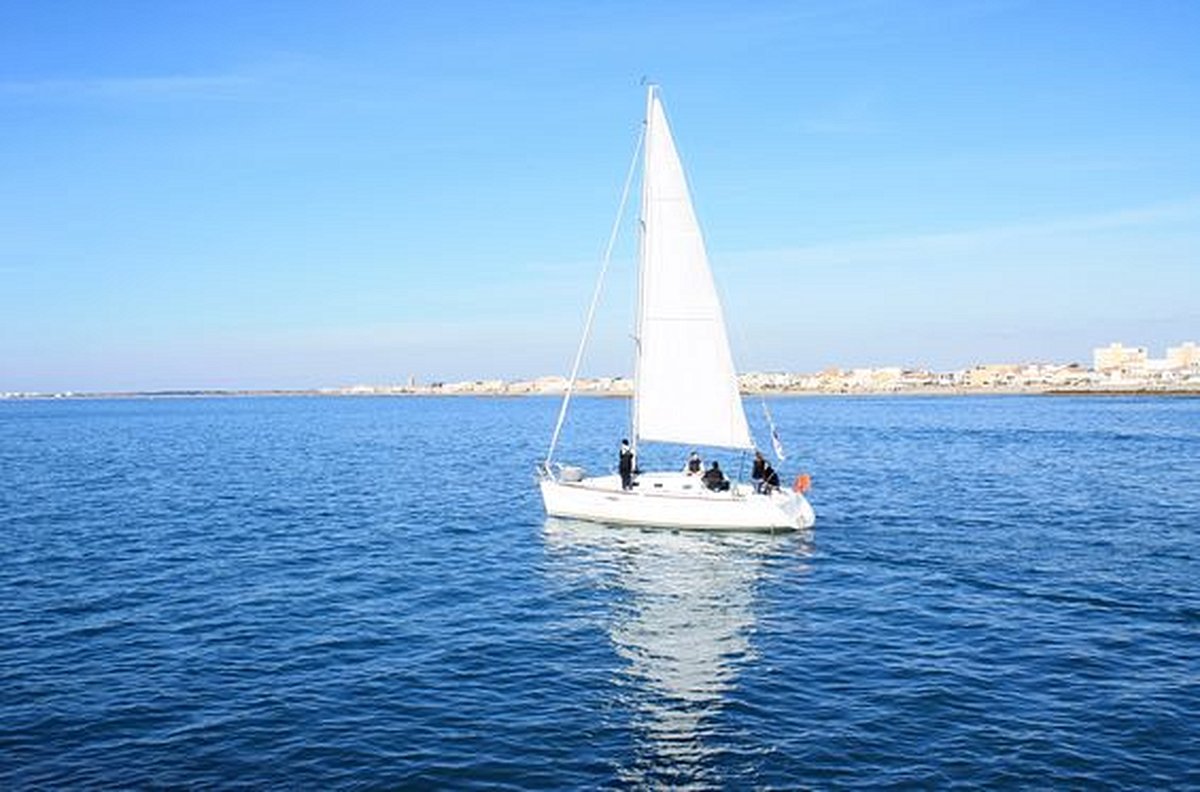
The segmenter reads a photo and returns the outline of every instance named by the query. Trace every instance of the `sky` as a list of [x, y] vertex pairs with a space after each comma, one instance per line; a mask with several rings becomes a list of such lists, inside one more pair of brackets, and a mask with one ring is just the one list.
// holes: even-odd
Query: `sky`
[[[660, 85], [725, 306], [739, 370], [815, 371], [831, 366], [919, 366], [945, 370], [989, 362], [1090, 362], [1092, 348], [1114, 341], [1146, 346], [1159, 358], [1167, 346], [1200, 338], [1200, 3], [1120, 0], [876, 0], [757, 2], [324, 2], [0, 0], [0, 392], [312, 387], [530, 377], [568, 372], [640, 128], [646, 80]], [[635, 232], [625, 217], [583, 373], [630, 374]]]

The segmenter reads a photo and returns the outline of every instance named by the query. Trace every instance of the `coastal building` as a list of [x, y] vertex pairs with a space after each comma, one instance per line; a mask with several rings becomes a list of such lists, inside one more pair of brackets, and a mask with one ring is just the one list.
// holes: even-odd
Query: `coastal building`
[[759, 372], [754, 372], [739, 376], [739, 384], [742, 390], [753, 392], [764, 391], [780, 391], [789, 389], [792, 385], [793, 378], [791, 374], [776, 372], [763, 373]]
[[817, 389], [823, 392], [843, 392], [848, 390], [844, 375], [840, 368], [833, 367], [829, 367], [818, 373], [816, 377], [817, 383]]
[[1167, 348], [1166, 353], [1167, 368], [1175, 369], [1200, 369], [1200, 347], [1194, 342], [1185, 342], [1179, 346]]
[[1022, 366], [1018, 364], [986, 364], [976, 366], [964, 373], [963, 384], [969, 388], [981, 388], [1008, 387], [1015, 384], [1021, 372]]
[[583, 392], [611, 395], [620, 395], [632, 393], [632, 380], [621, 377], [598, 377], [600, 378], [581, 379], [576, 384], [576, 389]]
[[545, 394], [555, 394], [565, 392], [568, 386], [568, 382], [567, 378], [559, 375], [552, 375], [538, 378], [532, 382], [532, 391]]
[[960, 381], [960, 373], [957, 371], [947, 371], [943, 372], [931, 372], [932, 383], [932, 387], [948, 389], [956, 387]]
[[931, 371], [924, 369], [904, 369], [899, 380], [900, 389], [925, 389], [939, 386], [938, 375]]
[[886, 367], [882, 368], [872, 369], [871, 387], [876, 390], [889, 391], [894, 391], [899, 390], [903, 378], [904, 372], [900, 367]]
[[1147, 349], [1143, 347], [1127, 347], [1120, 343], [1115, 342], [1106, 347], [1100, 347], [1093, 350], [1093, 368], [1096, 372], [1105, 373], [1131, 373], [1144, 369], [1148, 358]]
[[1092, 373], [1081, 365], [1076, 363], [1068, 364], [1047, 364], [1040, 366], [1040, 381], [1027, 383], [1031, 385], [1040, 384], [1052, 388], [1076, 388], [1085, 387], [1092, 381]]
[[442, 384], [440, 392], [451, 394], [499, 394], [507, 391], [506, 383], [502, 380], [496, 379], [476, 380]]

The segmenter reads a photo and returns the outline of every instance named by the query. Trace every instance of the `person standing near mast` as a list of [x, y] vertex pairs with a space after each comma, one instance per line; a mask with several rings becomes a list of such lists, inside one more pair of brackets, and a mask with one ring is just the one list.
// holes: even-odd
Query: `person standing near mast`
[[619, 470], [623, 490], [630, 490], [633, 486], [634, 456], [631, 448], [628, 439], [623, 439], [620, 446], [619, 463]]

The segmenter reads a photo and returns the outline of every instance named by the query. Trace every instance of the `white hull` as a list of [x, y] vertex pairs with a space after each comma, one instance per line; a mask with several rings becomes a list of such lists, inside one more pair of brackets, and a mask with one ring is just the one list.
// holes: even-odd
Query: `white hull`
[[585, 478], [574, 483], [543, 476], [540, 485], [547, 515], [614, 524], [709, 530], [750, 530], [785, 531], [809, 528], [816, 522], [812, 507], [800, 493], [780, 489], [769, 495], [755, 493], [752, 487], [742, 484], [723, 492], [710, 492], [701, 483], [699, 477], [678, 473], [639, 473], [636, 487], [628, 491], [622, 490], [619, 476]]

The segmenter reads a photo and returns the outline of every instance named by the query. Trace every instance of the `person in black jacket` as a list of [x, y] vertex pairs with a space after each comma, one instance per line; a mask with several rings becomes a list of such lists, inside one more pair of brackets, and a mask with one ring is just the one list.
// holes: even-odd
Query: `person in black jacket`
[[780, 483], [779, 476], [767, 460], [763, 460], [763, 465], [761, 491], [765, 494], [769, 494], [775, 490], [779, 489]]
[[755, 484], [755, 492], [762, 492], [764, 485], [765, 471], [769, 466], [765, 459], [760, 451], [756, 450], [753, 465], [751, 477]]
[[631, 448], [628, 439], [623, 439], [621, 443], [619, 457], [619, 469], [623, 490], [630, 490], [633, 485], [634, 456]]
[[702, 481], [709, 490], [718, 491], [724, 491], [729, 489], [730, 485], [723, 473], [720, 469], [717, 461], [713, 461], [710, 467], [704, 474]]

